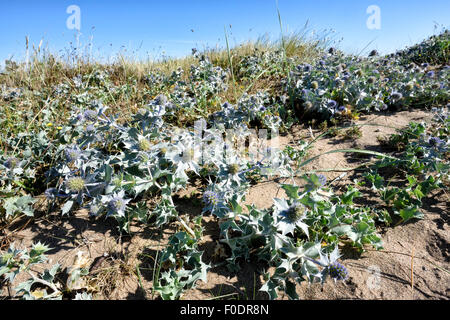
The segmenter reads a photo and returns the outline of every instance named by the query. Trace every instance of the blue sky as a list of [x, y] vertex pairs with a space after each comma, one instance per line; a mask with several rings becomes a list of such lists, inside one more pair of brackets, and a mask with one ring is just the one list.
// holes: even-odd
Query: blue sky
[[[1, 2], [0, 19], [0, 62], [7, 58], [20, 59], [25, 56], [25, 36], [29, 36], [32, 44], [37, 46], [43, 38], [43, 45], [55, 53], [70, 47], [70, 42], [75, 42], [75, 31], [66, 28], [66, 21], [70, 15], [65, 12], [69, 5], [78, 5], [81, 11], [81, 30], [80, 43], [85, 46], [92, 39], [92, 54], [97, 57], [108, 58], [121, 51], [126, 54], [140, 58], [157, 58], [164, 54], [170, 56], [181, 56], [189, 54], [193, 47], [199, 48], [225, 46], [224, 25], [228, 28], [231, 46], [267, 33], [275, 39], [280, 33], [275, 0], [188, 0], [154, 1], [76, 0], [6, 1]], [[370, 43], [366, 51], [375, 48], [385, 54], [415, 43], [434, 33], [435, 23], [449, 28], [450, 16], [450, 1], [446, 0], [351, 0], [315, 0], [311, 1], [299, 0], [279, 0], [278, 4], [285, 29], [289, 31], [301, 30], [308, 19], [310, 28], [319, 32], [332, 29], [336, 40], [343, 39], [338, 46], [349, 53], [358, 53]], [[377, 5], [381, 11], [381, 30], [369, 30], [365, 23], [369, 17], [366, 10], [369, 5]]]

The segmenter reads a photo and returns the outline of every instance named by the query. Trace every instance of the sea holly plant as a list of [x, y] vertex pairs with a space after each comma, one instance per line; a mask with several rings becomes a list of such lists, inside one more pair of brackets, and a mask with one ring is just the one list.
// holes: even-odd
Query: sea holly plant
[[[271, 298], [277, 297], [277, 290], [284, 290], [291, 298], [295, 298], [295, 283], [306, 281], [324, 280], [327, 273], [335, 279], [345, 280], [347, 276], [346, 269], [336, 261], [338, 257], [337, 248], [339, 242], [348, 239], [357, 247], [363, 249], [365, 245], [371, 245], [378, 249], [381, 249], [381, 239], [376, 233], [374, 216], [370, 208], [358, 207], [353, 203], [353, 199], [359, 195], [359, 191], [352, 186], [342, 196], [333, 196], [329, 190], [327, 197], [321, 195], [326, 182], [323, 176], [313, 175], [304, 177], [307, 182], [303, 188], [293, 185], [282, 185], [288, 199], [274, 199], [274, 205], [268, 209], [260, 210], [253, 206], [247, 206], [248, 213], [244, 213], [241, 206], [237, 203], [230, 202], [229, 209], [235, 211], [228, 218], [221, 222], [221, 242], [229, 247], [231, 253], [226, 260], [229, 271], [236, 272], [240, 270], [240, 261], [250, 261], [252, 257], [267, 263], [267, 267], [276, 267], [275, 273], [266, 279], [263, 290], [267, 292]], [[329, 257], [322, 252], [330, 252]]]
[[299, 246], [292, 246], [280, 248], [281, 253], [276, 263], [274, 274], [266, 273], [265, 275], [266, 281], [263, 285], [260, 290], [267, 293], [271, 299], [276, 299], [279, 295], [279, 291], [285, 292], [290, 299], [299, 299], [296, 289], [296, 284], [306, 281], [310, 283], [319, 282], [324, 283], [329, 276], [335, 281], [345, 281], [348, 277], [348, 270], [341, 264], [337, 260], [340, 256], [337, 246], [329, 253], [323, 251], [319, 242], [306, 242]]
[[[401, 188], [393, 186], [386, 186], [383, 178], [377, 173], [370, 173], [365, 175], [366, 179], [371, 183], [371, 187], [379, 193], [381, 199], [385, 202], [388, 211], [391, 211], [393, 214], [401, 217], [401, 222], [406, 222], [412, 218], [421, 219], [424, 217], [420, 209], [422, 206], [422, 198], [432, 191], [440, 187], [440, 183], [430, 174], [426, 180], [420, 182], [413, 176], [407, 176], [408, 181], [405, 188]], [[388, 220], [392, 220], [390, 217]]]
[[[210, 214], [220, 229], [221, 257], [230, 271], [239, 273], [242, 263], [257, 260], [267, 272], [262, 290], [275, 299], [282, 290], [291, 298], [297, 298], [295, 287], [300, 281], [323, 282], [328, 278], [344, 281], [349, 276], [345, 266], [339, 262], [339, 245], [346, 243], [361, 251], [370, 246], [380, 249], [382, 245], [376, 222], [391, 223], [396, 218], [403, 222], [422, 217], [422, 201], [435, 190], [449, 185], [448, 161], [449, 101], [448, 31], [419, 45], [393, 55], [380, 56], [374, 51], [367, 57], [347, 55], [335, 49], [315, 48], [311, 57], [289, 57], [283, 40], [283, 49], [254, 50], [241, 56], [233, 54], [232, 71], [213, 53], [202, 53], [193, 49], [194, 64], [184, 70], [180, 67], [168, 74], [157, 70], [141, 77], [127, 71], [123, 80], [119, 75], [124, 70], [97, 65], [87, 74], [74, 73], [67, 79], [38, 90], [21, 87], [0, 86], [1, 113], [0, 126], [7, 129], [0, 131], [0, 217], [2, 221], [32, 215], [36, 196], [45, 195], [51, 207], [67, 215], [76, 214], [79, 209], [87, 210], [92, 218], [114, 218], [121, 231], [130, 233], [133, 221], [165, 229], [177, 220], [184, 230], [172, 236], [160, 259], [160, 269], [153, 288], [164, 299], [179, 299], [185, 291], [196, 286], [198, 280], [206, 280], [206, 272], [210, 269], [199, 247], [202, 217]], [[335, 126], [352, 124], [363, 114], [413, 107], [433, 108], [433, 123], [411, 123], [408, 128], [382, 142], [392, 156], [366, 150], [333, 150], [326, 153], [355, 152], [379, 157], [364, 176], [368, 185], [383, 203], [376, 207], [361, 205], [366, 190], [361, 181], [340, 191], [333, 190], [333, 183], [320, 174], [305, 174], [304, 167], [322, 155], [307, 158], [307, 152], [322, 135], [309, 142], [301, 140], [295, 147], [287, 146], [282, 151], [264, 144], [297, 121], [311, 118], [311, 125], [327, 119]], [[19, 286], [20, 298], [61, 299], [63, 290], [57, 283], [58, 264], [40, 275], [34, 274], [28, 266], [43, 262], [46, 247], [37, 243], [30, 252], [12, 248], [2, 257], [1, 274], [11, 281], [19, 271], [32, 273], [30, 280]], [[265, 209], [243, 204], [252, 185], [261, 180], [270, 178], [287, 178], [280, 186], [286, 197], [273, 199], [273, 205]], [[177, 193], [187, 187], [196, 187], [201, 193], [202, 214], [193, 218], [193, 229], [179, 217]], [[88, 272], [86, 266], [72, 269], [69, 283], [78, 283]], [[8, 62], [7, 75], [13, 80], [16, 66]], [[77, 292], [77, 299], [91, 298], [90, 294]], [[357, 136], [358, 131], [350, 128], [347, 135]], [[300, 186], [295, 184], [298, 177], [304, 178]], [[21, 105], [43, 108], [38, 111]]]
[[[396, 134], [391, 135], [388, 139], [381, 139], [382, 144], [390, 148], [395, 147], [398, 152], [395, 159], [383, 159], [376, 162], [369, 171], [364, 174], [365, 179], [369, 182], [371, 188], [378, 193], [386, 205], [386, 209], [380, 212], [400, 217], [400, 222], [405, 222], [413, 218], [419, 219], [423, 218], [423, 214], [420, 210], [422, 206], [422, 199], [427, 196], [434, 190], [445, 187], [445, 181], [448, 181], [449, 171], [449, 165], [446, 155], [448, 151], [448, 120], [445, 112], [436, 110], [434, 120], [431, 125], [424, 123], [410, 123], [407, 128]], [[390, 185], [389, 177], [382, 176], [383, 168], [395, 167], [403, 171], [403, 186]], [[393, 219], [385, 215], [380, 218], [388, 222]]]
[[16, 249], [14, 244], [11, 244], [7, 251], [0, 256], [0, 279], [10, 285], [13, 283], [18, 275], [24, 273], [29, 275], [29, 279], [21, 282], [14, 288], [15, 294], [13, 298], [17, 298], [27, 300], [62, 300], [65, 294], [72, 291], [78, 290], [75, 299], [92, 300], [92, 295], [86, 292], [81, 292], [77, 289], [86, 289], [84, 288], [75, 288], [74, 284], [78, 282], [81, 276], [88, 274], [89, 270], [83, 265], [78, 265], [75, 263], [69, 276], [68, 287], [59, 280], [59, 274], [62, 272], [61, 265], [57, 263], [53, 265], [39, 274], [34, 271], [33, 267], [48, 261], [46, 254], [51, 248], [39, 242], [32, 245], [29, 250], [25, 249], [22, 250]]
[[[12, 283], [18, 274], [24, 272], [31, 277], [27, 280], [22, 282], [15, 288], [16, 296], [22, 299], [31, 300], [39, 299], [54, 300], [62, 299], [62, 292], [60, 284], [55, 281], [55, 275], [61, 269], [59, 264], [53, 265], [50, 270], [45, 270], [42, 274], [36, 275], [31, 269], [32, 266], [45, 262], [47, 258], [44, 254], [51, 249], [39, 242], [32, 246], [31, 250], [19, 250], [15, 248], [14, 244], [11, 244], [7, 252], [1, 256], [0, 275], [4, 277], [4, 281]], [[35, 284], [45, 287], [42, 289], [36, 288]]]
[[359, 112], [386, 110], [391, 107], [396, 108], [403, 106], [419, 105], [425, 103], [429, 103], [437, 106], [449, 100], [449, 93], [448, 80], [449, 76], [448, 67], [437, 70], [430, 70], [428, 65], [403, 65], [401, 59], [397, 57], [370, 57], [366, 58], [348, 55], [337, 52], [325, 54], [315, 65], [304, 64], [296, 66], [290, 73], [290, 77], [284, 80], [285, 92], [290, 94], [291, 103], [299, 105], [297, 115], [307, 114], [326, 119], [334, 118], [339, 119], [357, 119]]
[[194, 288], [199, 280], [207, 283], [207, 272], [212, 267], [208, 264], [205, 264], [202, 260], [203, 253], [198, 249], [197, 239], [192, 238], [185, 232], [179, 232], [170, 237], [168, 245], [161, 253], [158, 271], [154, 280], [154, 284], [153, 289], [158, 292], [163, 300], [172, 300], [179, 299], [184, 291], [191, 288]]

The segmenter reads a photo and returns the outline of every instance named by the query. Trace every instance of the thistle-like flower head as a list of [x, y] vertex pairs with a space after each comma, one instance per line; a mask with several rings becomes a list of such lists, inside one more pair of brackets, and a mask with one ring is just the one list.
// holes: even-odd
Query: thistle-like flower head
[[96, 111], [92, 110], [86, 110], [83, 115], [84, 119], [85, 119], [89, 121], [93, 122], [97, 121], [98, 115]]
[[343, 281], [345, 281], [348, 277], [348, 271], [345, 266], [340, 263], [336, 261], [334, 262], [328, 266], [328, 270], [330, 277], [336, 280]]
[[282, 214], [287, 220], [287, 221], [291, 223], [295, 223], [302, 220], [305, 216], [306, 211], [306, 207], [302, 204], [296, 203], [294, 203], [291, 207]]
[[308, 64], [305, 64], [303, 67], [303, 71], [306, 72], [311, 72], [312, 70], [312, 66]]
[[81, 154], [80, 150], [74, 147], [69, 147], [65, 149], [64, 152], [67, 162], [71, 163], [79, 159], [81, 155]]
[[72, 177], [74, 178], [70, 178], [67, 182], [67, 186], [70, 191], [75, 192], [81, 192], [85, 187], [86, 183], [84, 179], [80, 177]]
[[282, 235], [291, 234], [293, 235], [297, 227], [299, 228], [309, 237], [309, 229], [308, 225], [302, 222], [306, 216], [307, 212], [307, 208], [302, 204], [296, 201], [292, 203], [287, 202], [285, 199], [274, 199], [275, 205], [275, 211], [277, 218], [277, 229], [281, 231]]
[[126, 205], [127, 205], [129, 201], [132, 201], [129, 199], [125, 199], [124, 197], [125, 195], [123, 191], [120, 192], [111, 196], [106, 196], [104, 201], [107, 203], [107, 208], [109, 216], [110, 215], [114, 215], [125, 216]]
[[239, 165], [237, 163], [233, 163], [233, 164], [228, 165], [227, 170], [228, 168], [228, 172], [232, 175], [235, 175], [239, 173], [239, 169], [240, 169]]
[[219, 201], [219, 197], [217, 193], [213, 191], [207, 190], [203, 195], [203, 201], [207, 207], [213, 207], [217, 205]]
[[138, 143], [139, 149], [141, 151], [148, 151], [150, 150], [152, 146], [151, 142], [147, 139], [143, 138], [141, 138]]

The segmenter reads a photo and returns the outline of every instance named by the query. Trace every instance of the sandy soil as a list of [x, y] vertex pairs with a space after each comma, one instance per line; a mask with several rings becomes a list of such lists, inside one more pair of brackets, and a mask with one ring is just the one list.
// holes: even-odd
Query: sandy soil
[[[448, 299], [450, 295], [449, 258], [449, 204], [447, 192], [441, 190], [425, 201], [424, 212], [426, 219], [380, 230], [385, 249], [381, 251], [370, 250], [360, 254], [351, 249], [343, 248], [343, 262], [349, 270], [349, 279], [344, 283], [335, 284], [331, 280], [323, 286], [303, 284], [298, 286], [299, 296], [303, 299]], [[113, 220], [90, 220], [85, 211], [80, 211], [69, 217], [63, 217], [53, 214], [38, 218], [26, 225], [22, 220], [5, 231], [3, 242], [14, 241], [18, 248], [29, 247], [33, 242], [42, 241], [54, 249], [49, 253], [50, 263], [58, 262], [69, 271], [75, 260], [77, 253], [81, 251], [91, 266], [91, 282], [83, 284], [99, 291], [96, 299], [153, 299], [151, 292], [155, 257], [162, 248], [170, 235], [181, 229], [177, 222], [164, 230], [139, 226], [132, 226], [133, 237], [121, 237]], [[429, 121], [431, 115], [423, 111], [402, 111], [387, 115], [372, 115], [359, 119], [363, 136], [356, 140], [343, 140], [338, 137], [322, 139], [316, 142], [308, 155], [313, 156], [335, 149], [356, 148], [381, 151], [377, 138], [395, 133], [395, 128], [403, 128], [411, 121]], [[267, 295], [257, 291], [261, 285], [260, 267], [255, 263], [243, 263], [241, 272], [236, 275], [229, 274], [225, 267], [216, 267], [209, 272], [207, 283], [199, 282], [197, 288], [186, 292], [182, 299], [208, 299], [220, 297], [246, 299], [268, 299]], [[340, 153], [335, 153], [323, 156], [306, 166], [305, 171], [335, 168], [353, 168], [370, 158]], [[272, 198], [286, 196], [275, 181], [263, 181], [251, 188], [245, 202], [264, 208], [272, 206]], [[204, 236], [200, 245], [205, 251], [204, 260], [219, 262], [221, 258], [211, 258], [217, 246], [218, 234], [218, 222], [216, 218], [208, 216], [203, 218]], [[202, 212], [197, 204], [201, 196], [194, 186], [178, 194], [177, 203], [182, 218], [190, 218]], [[288, 135], [280, 139], [282, 144], [296, 146], [299, 139], [312, 139], [310, 130], [295, 126]], [[344, 186], [358, 175], [352, 171], [344, 174], [340, 172], [325, 173], [329, 181], [335, 179], [336, 186]], [[1, 288], [1, 296], [7, 295], [8, 287]], [[367, 197], [364, 201], [377, 201], [376, 197]], [[138, 265], [141, 277], [136, 276]], [[317, 130], [313, 130], [312, 135], [318, 135]], [[17, 281], [24, 280], [20, 276]]]

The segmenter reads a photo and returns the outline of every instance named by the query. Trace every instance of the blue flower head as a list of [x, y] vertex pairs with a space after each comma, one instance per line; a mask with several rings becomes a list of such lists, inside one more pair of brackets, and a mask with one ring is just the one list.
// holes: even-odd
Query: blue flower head
[[204, 204], [208, 207], [214, 207], [218, 204], [219, 200], [219, 197], [217, 193], [213, 191], [207, 190], [203, 195], [203, 200]]
[[92, 110], [86, 110], [83, 115], [84, 119], [85, 119], [89, 121], [93, 122], [97, 121], [98, 115], [96, 111]]
[[443, 144], [444, 144], [444, 141], [437, 137], [431, 137], [428, 142], [432, 147], [438, 147]]
[[303, 71], [306, 72], [311, 72], [312, 70], [312, 66], [308, 64], [305, 64], [303, 68]]
[[168, 103], [168, 98], [163, 94], [162, 94], [158, 95], [158, 96], [153, 99], [155, 100], [153, 100], [156, 105], [164, 105]]
[[336, 261], [334, 262], [328, 266], [328, 270], [330, 277], [336, 280], [343, 281], [347, 279], [348, 277], [348, 271], [345, 267], [345, 266]]
[[76, 148], [72, 147], [69, 147], [65, 149], [64, 152], [67, 162], [71, 163], [79, 159], [81, 155], [81, 151]]
[[318, 180], [322, 187], [323, 186], [326, 184], [327, 180], [326, 176], [322, 174], [319, 174], [318, 176]]
[[327, 107], [333, 109], [337, 106], [337, 102], [333, 100], [331, 100], [327, 103]]
[[120, 193], [115, 195], [108, 201], [107, 206], [108, 214], [110, 215], [114, 215], [125, 216], [125, 212], [127, 203], [131, 200], [129, 199], [124, 199], [124, 193], [122, 192], [118, 192]]

